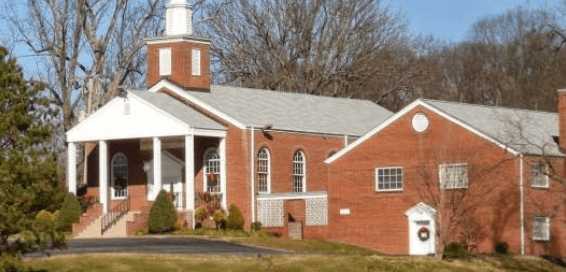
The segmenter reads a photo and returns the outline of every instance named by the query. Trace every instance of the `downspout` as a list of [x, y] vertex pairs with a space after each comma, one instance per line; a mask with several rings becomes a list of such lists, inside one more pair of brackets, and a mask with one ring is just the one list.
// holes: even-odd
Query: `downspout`
[[524, 159], [523, 154], [520, 154], [519, 172], [519, 180], [520, 204], [519, 209], [520, 207], [520, 233], [521, 255], [525, 255], [525, 229], [524, 208], [524, 177], [523, 179], [524, 171]]
[[251, 133], [250, 142], [250, 173], [251, 195], [251, 221], [253, 224], [256, 220], [255, 211], [255, 174], [254, 176], [255, 170], [255, 135], [254, 126], [250, 126], [250, 135]]

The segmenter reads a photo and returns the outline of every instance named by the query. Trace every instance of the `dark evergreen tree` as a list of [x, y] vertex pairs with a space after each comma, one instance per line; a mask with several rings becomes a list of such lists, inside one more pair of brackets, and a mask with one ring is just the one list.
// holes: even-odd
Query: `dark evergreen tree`
[[56, 235], [36, 222], [36, 215], [43, 210], [52, 212], [59, 208], [62, 198], [61, 191], [58, 187], [56, 157], [49, 147], [52, 139], [50, 120], [54, 116], [42, 92], [43, 86], [25, 80], [21, 71], [15, 60], [9, 56], [7, 50], [0, 47], [0, 252], [3, 258], [16, 258], [22, 253], [35, 250], [42, 249], [42, 245], [60, 245], [63, 235]]
[[151, 208], [149, 216], [148, 228], [150, 233], [162, 233], [171, 231], [175, 229], [177, 218], [177, 213], [170, 196], [165, 190], [161, 190]]
[[68, 193], [64, 200], [58, 216], [56, 219], [56, 226], [58, 230], [65, 231], [72, 231], [72, 224], [79, 222], [80, 218], [82, 212], [79, 200], [74, 196], [75, 195]]

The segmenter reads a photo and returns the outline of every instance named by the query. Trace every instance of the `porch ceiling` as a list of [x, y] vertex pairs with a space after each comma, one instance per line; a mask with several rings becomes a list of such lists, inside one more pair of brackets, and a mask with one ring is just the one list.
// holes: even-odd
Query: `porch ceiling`
[[67, 142], [84, 142], [104, 140], [178, 136], [193, 134], [197, 135], [201, 134], [210, 136], [223, 134], [225, 129], [222, 125], [175, 99], [165, 94], [148, 94], [137, 92], [128, 92], [127, 98], [117, 97], [113, 99], [97, 111], [67, 132]]

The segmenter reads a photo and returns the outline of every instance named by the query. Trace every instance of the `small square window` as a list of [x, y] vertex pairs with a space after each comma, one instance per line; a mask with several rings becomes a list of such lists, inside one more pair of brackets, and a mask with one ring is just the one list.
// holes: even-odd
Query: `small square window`
[[532, 187], [543, 188], [548, 188], [549, 186], [549, 178], [546, 174], [547, 170], [547, 165], [543, 162], [539, 161], [531, 165], [531, 185]]
[[466, 163], [459, 163], [455, 164], [444, 164], [440, 165], [439, 170], [440, 182], [442, 189], [464, 189], [468, 187], [468, 169]]
[[550, 239], [550, 220], [548, 217], [540, 216], [536, 216], [534, 217], [533, 226], [533, 240], [542, 241], [549, 241]]
[[385, 168], [376, 168], [376, 191], [403, 191], [403, 169], [400, 167], [389, 167]]

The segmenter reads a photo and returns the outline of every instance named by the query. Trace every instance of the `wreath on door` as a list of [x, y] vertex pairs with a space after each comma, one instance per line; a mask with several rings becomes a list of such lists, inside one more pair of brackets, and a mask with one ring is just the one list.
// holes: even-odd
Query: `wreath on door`
[[418, 237], [422, 242], [426, 241], [430, 239], [430, 230], [426, 227], [421, 227], [418, 231]]

